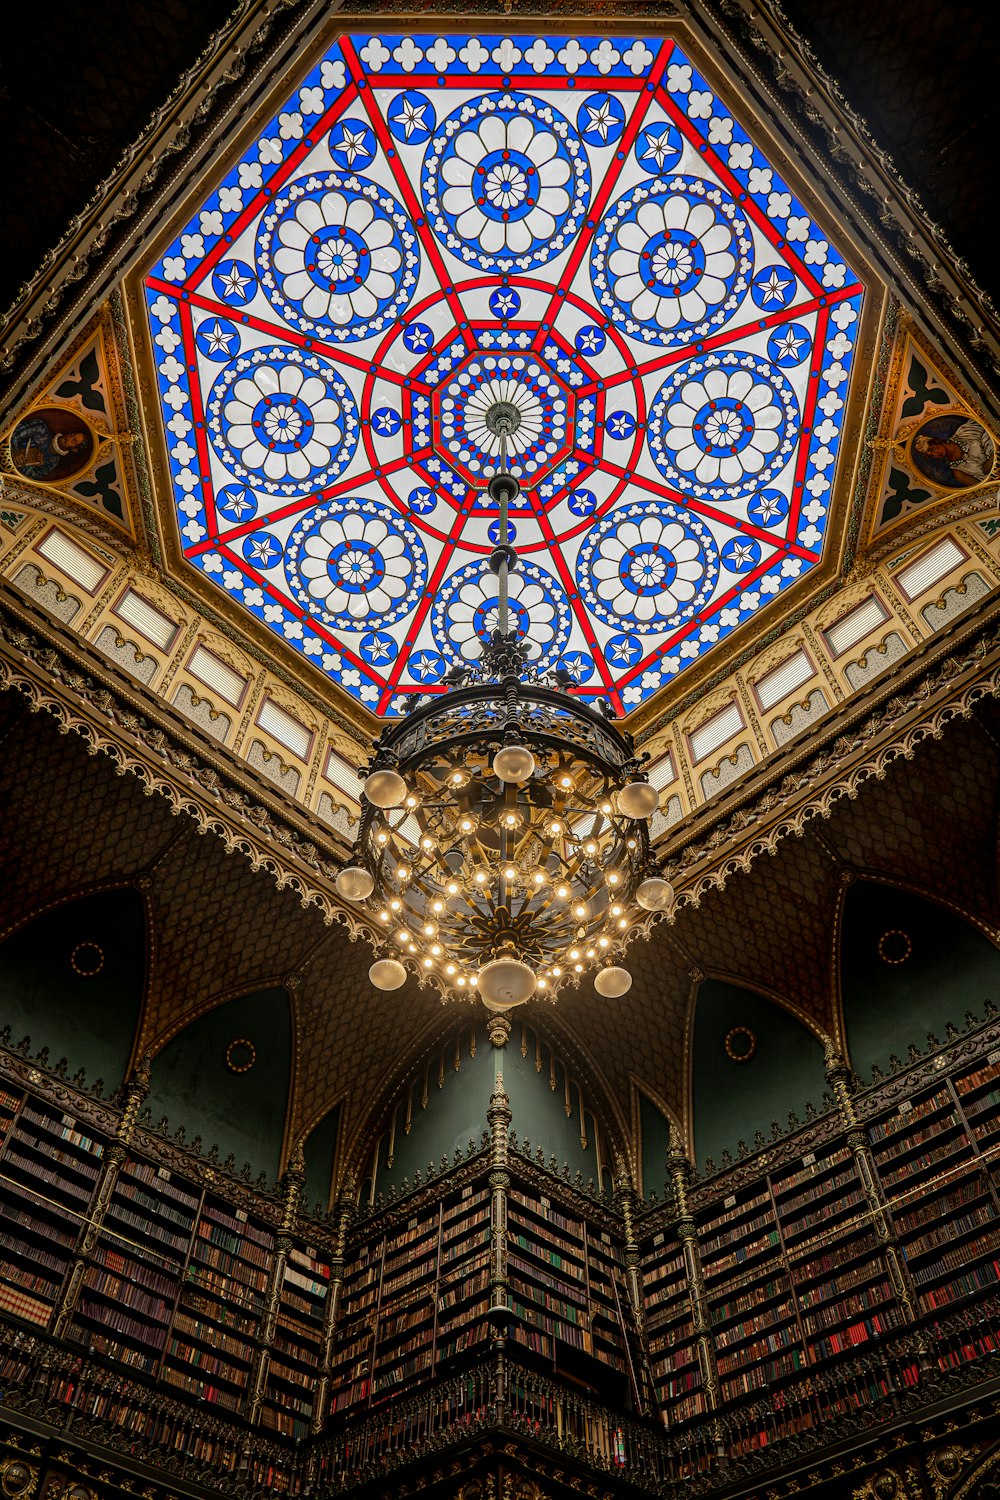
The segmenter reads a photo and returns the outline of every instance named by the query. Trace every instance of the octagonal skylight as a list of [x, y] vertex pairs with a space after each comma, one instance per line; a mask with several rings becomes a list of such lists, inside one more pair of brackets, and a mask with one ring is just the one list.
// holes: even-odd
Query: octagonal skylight
[[209, 195], [145, 279], [183, 556], [216, 586], [376, 714], [397, 714], [459, 662], [476, 661], [495, 619], [496, 581], [485, 564], [497, 530], [485, 487], [497, 454], [482, 414], [494, 399], [513, 402], [521, 418], [512, 449], [523, 492], [511, 519], [521, 562], [511, 587], [514, 614], [539, 671], [564, 663], [585, 695], [607, 696], [625, 712], [669, 682], [820, 562], [863, 295], [856, 274], [674, 41], [351, 35], [338, 40]]

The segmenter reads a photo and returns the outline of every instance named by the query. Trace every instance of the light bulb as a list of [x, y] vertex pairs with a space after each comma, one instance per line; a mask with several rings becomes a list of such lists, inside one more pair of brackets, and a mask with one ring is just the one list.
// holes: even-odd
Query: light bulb
[[558, 779], [558, 784], [562, 789], [567, 790], [572, 789], [574, 784], [572, 777], [567, 774], [565, 774]]
[[432, 851], [435, 847], [435, 840], [427, 834], [421, 840], [421, 848], [426, 852]]
[[610, 871], [607, 876], [607, 884], [612, 887], [617, 886], [620, 880], [620, 875], [615, 871]]
[[389, 833], [384, 829], [380, 829], [376, 835], [376, 842], [380, 845], [384, 845], [388, 843], [389, 839]]
[[338, 894], [350, 901], [363, 901], [371, 895], [374, 889], [374, 879], [368, 870], [360, 866], [348, 866], [340, 871], [336, 877], [335, 884]]
[[410, 942], [410, 935], [406, 929], [400, 929], [396, 934], [396, 941], [402, 945], [404, 945]]
[[437, 934], [437, 925], [433, 922], [428, 921], [424, 924], [423, 931], [426, 936], [433, 937]]
[[453, 896], [458, 894], [460, 888], [457, 882], [452, 881], [448, 883], [446, 888], [449, 895]]
[[450, 976], [455, 974], [455, 965], [452, 963], [448, 963], [445, 967], [446, 974]]
[[517, 873], [514, 867], [508, 866], [504, 870], [504, 876], [507, 881], [513, 881], [515, 878]]
[[587, 914], [587, 907], [582, 903], [578, 903], [574, 908], [574, 916], [579, 919], [585, 918]]
[[672, 903], [674, 894], [673, 889], [669, 882], [659, 876], [651, 876], [641, 882], [636, 892], [636, 899], [640, 907], [648, 911], [666, 911]]
[[440, 900], [436, 900], [432, 902], [432, 910], [436, 913], [441, 913], [444, 909], [444, 903]]
[[569, 957], [574, 960], [579, 959], [580, 955], [580, 950], [574, 948], [569, 950]]
[[611, 965], [599, 971], [594, 978], [594, 988], [602, 996], [608, 998], [617, 998], [628, 992], [632, 985], [632, 976], [629, 971], [619, 966]]
[[509, 744], [502, 747], [493, 757], [492, 768], [494, 772], [501, 781], [511, 784], [518, 784], [527, 781], [534, 774], [536, 762], [533, 754], [525, 745]]
[[546, 879], [545, 872], [540, 869], [536, 869], [531, 876], [533, 882], [536, 886], [540, 886], [544, 884]]
[[559, 834], [562, 830], [562, 823], [558, 820], [553, 820], [549, 826], [549, 833], [555, 836]]
[[582, 963], [576, 962], [573, 967], [575, 973], [582, 973], [584, 967]]
[[406, 970], [403, 964], [395, 959], [387, 958], [378, 960], [369, 968], [369, 978], [374, 987], [384, 991], [391, 991], [399, 988], [406, 981]]
[[405, 807], [411, 810], [415, 809], [419, 804], [419, 798], [413, 793], [409, 793], [406, 798], [404, 804]]
[[547, 981], [543, 976], [537, 980], [537, 989], [542, 990], [547, 989]]
[[398, 912], [402, 906], [402, 902], [397, 898], [393, 898], [389, 903], [391, 911]]
[[474, 878], [477, 885], [483, 885], [487, 880], [487, 876], [485, 872], [481, 870], [477, 870]]
[[430, 951], [434, 957], [439, 957], [442, 951], [441, 945], [437, 943], [432, 943]]
[[659, 795], [655, 788], [647, 781], [641, 779], [628, 782], [619, 790], [617, 798], [618, 808], [623, 815], [634, 820], [645, 820], [652, 816], [659, 806]]
[[380, 920], [385, 923], [388, 923], [391, 919], [391, 915], [389, 911], [385, 910], [380, 913]]
[[561, 900], [566, 900], [569, 895], [569, 888], [563, 884], [556, 888], [555, 895]]
[[458, 986], [464, 987], [467, 981], [464, 975], [459, 975], [456, 982]]
[[407, 789], [405, 781], [396, 771], [389, 769], [382, 769], [371, 772], [364, 783], [363, 794], [371, 805], [384, 809], [400, 806], [407, 797]]

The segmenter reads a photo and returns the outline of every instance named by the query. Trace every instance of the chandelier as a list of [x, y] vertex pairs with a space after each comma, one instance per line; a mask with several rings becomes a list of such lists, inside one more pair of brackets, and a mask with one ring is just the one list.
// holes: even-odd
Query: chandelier
[[398, 989], [411, 970], [458, 994], [479, 993], [488, 1009], [498, 1014], [593, 970], [596, 991], [608, 997], [626, 994], [633, 980], [619, 960], [638, 912], [667, 910], [673, 894], [651, 857], [648, 821], [659, 804], [656, 789], [642, 776], [632, 737], [613, 723], [614, 710], [604, 701], [595, 709], [567, 691], [573, 680], [559, 669], [548, 682], [531, 667], [529, 650], [511, 621], [508, 583], [518, 557], [510, 539], [508, 512], [521, 487], [507, 465], [508, 444], [521, 421], [517, 405], [500, 400], [483, 414], [500, 461], [487, 490], [499, 510], [498, 541], [488, 561], [498, 585], [496, 623], [478, 663], [451, 669], [443, 692], [421, 695], [410, 713], [379, 736], [364, 784], [361, 821], [351, 864], [339, 873], [336, 889], [344, 898], [364, 906], [381, 936], [369, 979], [381, 990]]

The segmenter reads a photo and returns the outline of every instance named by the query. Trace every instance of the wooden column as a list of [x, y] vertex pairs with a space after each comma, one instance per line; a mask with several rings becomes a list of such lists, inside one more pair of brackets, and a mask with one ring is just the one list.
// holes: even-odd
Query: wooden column
[[305, 1167], [303, 1150], [300, 1143], [294, 1150], [283, 1180], [284, 1198], [282, 1218], [277, 1237], [260, 1334], [261, 1341], [253, 1377], [247, 1420], [253, 1424], [259, 1423], [261, 1414], [271, 1351], [276, 1330], [285, 1270], [292, 1245], [291, 1234], [297, 1219], [305, 1178]]
[[76, 1307], [87, 1267], [96, 1247], [111, 1198], [131, 1143], [139, 1113], [148, 1095], [150, 1079], [150, 1057], [145, 1055], [122, 1088], [123, 1105], [114, 1141], [105, 1151], [83, 1232], [70, 1265], [52, 1324], [52, 1334], [63, 1339]]
[[488, 1179], [491, 1192], [490, 1304], [487, 1316], [494, 1330], [495, 1376], [496, 1386], [495, 1395], [498, 1423], [503, 1419], [506, 1396], [506, 1342], [510, 1317], [509, 1286], [507, 1270], [507, 1196], [510, 1183], [508, 1168], [508, 1135], [512, 1117], [509, 1098], [504, 1089], [502, 1072], [498, 1068], [487, 1114], [490, 1136], [490, 1170]]
[[[667, 1167], [668, 1177], [672, 1186], [677, 1217], [676, 1221], [677, 1233], [682, 1249], [700, 1368], [709, 1413], [714, 1415], [720, 1404], [720, 1387], [713, 1340], [711, 1336], [706, 1292], [695, 1223], [689, 1208], [688, 1193], [693, 1167], [685, 1152], [679, 1132], [671, 1125]], [[715, 1424], [715, 1444], [721, 1455], [721, 1430]]]
[[346, 1247], [347, 1239], [356, 1211], [353, 1181], [347, 1180], [343, 1194], [338, 1197], [334, 1215], [334, 1237], [330, 1268], [330, 1282], [325, 1313], [319, 1380], [316, 1388], [312, 1424], [313, 1435], [321, 1432], [325, 1422], [325, 1411], [332, 1374], [333, 1352], [346, 1267]]
[[[896, 1234], [891, 1208], [884, 1196], [867, 1135], [858, 1119], [853, 1096], [858, 1084], [855, 1075], [828, 1039], [825, 1049], [825, 1071], [846, 1129], [846, 1138], [865, 1197], [870, 1217], [896, 1300], [911, 1326], [919, 1320], [917, 1295]], [[917, 1334], [918, 1354], [923, 1364], [927, 1351], [922, 1335]]]

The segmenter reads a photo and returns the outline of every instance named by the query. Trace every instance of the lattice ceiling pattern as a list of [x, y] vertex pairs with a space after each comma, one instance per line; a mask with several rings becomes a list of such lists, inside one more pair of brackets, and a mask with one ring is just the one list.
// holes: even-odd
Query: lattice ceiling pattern
[[349, 36], [332, 47], [191, 218], [147, 277], [147, 298], [183, 553], [206, 577], [375, 713], [396, 714], [461, 663], [476, 662], [496, 618], [496, 580], [486, 566], [498, 525], [484, 488], [498, 455], [483, 413], [498, 398], [518, 408], [513, 460], [523, 491], [512, 517], [521, 563], [511, 585], [514, 614], [539, 671], [564, 664], [586, 695], [607, 696], [625, 712], [676, 677], [821, 561], [864, 289], [841, 255], [674, 41]]

